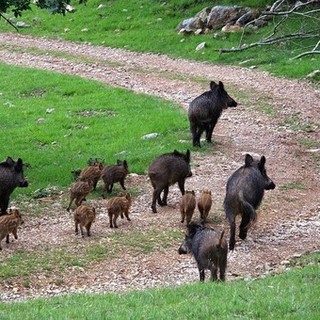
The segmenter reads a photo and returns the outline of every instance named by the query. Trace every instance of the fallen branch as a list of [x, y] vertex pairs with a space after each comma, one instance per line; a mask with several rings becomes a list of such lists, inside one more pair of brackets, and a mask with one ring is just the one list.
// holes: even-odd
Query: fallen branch
[[219, 52], [219, 54], [224, 53], [234, 52], [243, 51], [257, 46], [268, 45], [274, 44], [283, 41], [290, 40], [300, 38], [298, 39], [305, 38], [311, 38], [318, 37], [318, 34], [300, 33], [296, 33], [294, 34], [290, 34], [275, 38], [271, 39], [270, 38], [259, 41], [248, 45], [244, 45], [240, 47], [234, 48], [222, 48], [214, 50]]
[[0, 14], [0, 18], [2, 18], [14, 28], [16, 28], [14, 29], [18, 32], [19, 31], [17, 27], [8, 19], [1, 13]]
[[292, 60], [298, 59], [305, 56], [310, 55], [316, 54], [320, 54], [320, 51], [316, 49], [320, 46], [320, 40], [319, 40], [315, 47], [310, 51], [307, 51], [296, 56], [291, 59]]

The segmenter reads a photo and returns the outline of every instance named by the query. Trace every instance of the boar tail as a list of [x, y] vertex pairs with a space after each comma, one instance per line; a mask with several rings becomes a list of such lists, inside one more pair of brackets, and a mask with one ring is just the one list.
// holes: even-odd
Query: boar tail
[[244, 227], [248, 228], [256, 221], [257, 217], [256, 211], [251, 204], [244, 199], [242, 192], [240, 192], [239, 197], [240, 197], [240, 201], [242, 208], [242, 213], [243, 217], [242, 218], [243, 220], [245, 216], [245, 220], [248, 221], [248, 225]]
[[222, 244], [223, 236], [224, 238], [225, 229], [223, 229], [221, 233], [220, 238], [218, 243], [217, 248], [221, 248]]

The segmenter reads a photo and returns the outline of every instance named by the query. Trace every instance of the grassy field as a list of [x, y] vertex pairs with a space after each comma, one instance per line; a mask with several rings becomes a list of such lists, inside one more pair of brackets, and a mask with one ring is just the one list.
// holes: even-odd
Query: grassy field
[[[267, 27], [256, 30], [250, 30], [243, 35], [239, 33], [223, 33], [219, 31], [208, 35], [181, 35], [176, 32], [177, 25], [182, 21], [193, 16], [204, 8], [212, 6], [212, 1], [175, 0], [171, 1], [154, 0], [110, 1], [89, 0], [86, 5], [78, 5], [77, 1], [72, 2], [77, 9], [76, 13], [69, 13], [65, 16], [59, 15], [51, 15], [47, 12], [33, 7], [32, 11], [24, 12], [23, 17], [18, 19], [23, 21], [33, 27], [18, 30], [22, 33], [37, 35], [107, 46], [125, 48], [129, 50], [167, 54], [174, 57], [181, 57], [210, 62], [246, 66], [266, 70], [278, 76], [284, 75], [288, 77], [302, 78], [315, 69], [315, 65], [320, 62], [319, 55], [309, 56], [296, 60], [289, 59], [305, 51], [312, 49], [316, 42], [316, 38], [308, 39], [299, 39], [291, 41], [282, 41], [271, 46], [260, 46], [243, 52], [218, 54], [219, 48], [228, 48], [237, 47], [241, 39], [247, 44], [255, 42], [259, 39], [270, 35], [279, 19], [271, 20]], [[277, 36], [307, 29], [314, 29], [319, 35], [319, 28], [317, 19], [310, 19], [310, 25], [306, 25], [305, 19], [299, 15], [293, 15], [276, 31]], [[256, 7], [258, 3], [249, 0], [243, 1], [225, 0], [218, 3], [231, 5], [231, 4]], [[259, 7], [264, 8], [274, 1], [259, 1]], [[14, 30], [10, 26], [0, 21], [2, 30]], [[206, 43], [205, 49], [200, 51], [194, 50], [202, 42]], [[100, 4], [106, 5], [102, 8], [97, 9]]]
[[38, 299], [24, 302], [0, 304], [0, 318], [4, 320], [15, 319], [130, 319], [246, 319], [307, 319], [314, 320], [319, 319], [320, 309], [318, 298], [320, 294], [319, 265], [320, 253], [307, 256], [292, 263], [291, 270], [279, 275], [265, 277], [260, 279], [222, 283], [196, 283], [174, 288], [156, 289], [118, 294], [103, 294], [99, 295], [89, 294], [62, 296], [49, 299]]
[[[129, 165], [129, 171], [139, 174], [145, 173], [154, 156], [177, 149], [182, 152], [191, 147], [190, 143], [178, 142], [182, 140], [190, 141], [189, 125], [185, 111], [178, 107], [174, 103], [121, 89], [112, 89], [97, 82], [84, 80], [80, 78], [16, 67], [0, 65], [0, 71], [2, 75], [2, 81], [0, 100], [1, 109], [0, 114], [2, 119], [1, 131], [7, 133], [0, 136], [1, 150], [1, 155], [3, 159], [9, 155], [15, 159], [20, 156], [29, 166], [25, 172], [31, 184], [29, 189], [19, 189], [19, 193], [31, 193], [37, 189], [46, 187], [50, 185], [62, 188], [69, 186], [72, 181], [71, 170], [85, 167], [89, 158], [97, 158], [103, 160], [105, 164], [115, 164], [117, 159], [126, 159]], [[152, 139], [142, 139], [143, 135], [157, 132], [159, 137]], [[14, 146], [8, 142], [8, 137], [15, 142]]]

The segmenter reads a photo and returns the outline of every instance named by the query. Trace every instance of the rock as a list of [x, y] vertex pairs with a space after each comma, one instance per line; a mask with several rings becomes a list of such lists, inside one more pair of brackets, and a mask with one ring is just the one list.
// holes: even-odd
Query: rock
[[29, 25], [22, 21], [19, 21], [15, 23], [16, 27], [21, 28], [28, 28], [32, 26], [30, 25]]
[[204, 49], [206, 45], [206, 42], [204, 42], [200, 43], [196, 48], [196, 51], [199, 51]]
[[141, 139], [145, 140], [150, 139], [152, 139], [157, 137], [161, 134], [157, 133], [149, 133], [151, 134], [147, 134], [141, 137]]

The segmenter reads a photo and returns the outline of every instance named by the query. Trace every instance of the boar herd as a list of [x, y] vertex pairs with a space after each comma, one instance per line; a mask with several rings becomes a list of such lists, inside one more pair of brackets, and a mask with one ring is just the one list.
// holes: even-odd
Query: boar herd
[[[205, 281], [205, 269], [210, 270], [212, 280], [225, 280], [228, 250], [235, 250], [236, 217], [240, 215], [239, 238], [245, 240], [250, 227], [255, 221], [257, 216], [256, 211], [261, 203], [265, 190], [275, 189], [275, 183], [268, 177], [265, 166], [266, 158], [255, 159], [249, 154], [245, 155], [244, 164], [229, 177], [226, 184], [226, 192], [223, 204], [227, 222], [229, 223], [229, 244], [225, 238], [225, 230], [218, 230], [208, 225], [208, 216], [212, 206], [212, 192], [208, 190], [202, 190], [197, 199], [194, 190], [185, 190], [185, 180], [192, 176], [190, 164], [191, 160], [190, 149], [184, 153], [174, 150], [173, 152], [160, 155], [153, 160], [148, 169], [148, 176], [153, 188], [151, 206], [152, 213], [157, 213], [157, 205], [166, 206], [168, 201], [169, 187], [177, 183], [181, 193], [179, 204], [182, 223], [186, 222], [186, 233], [185, 238], [178, 251], [179, 254], [192, 253], [198, 266], [200, 281]], [[119, 161], [114, 165], [104, 166], [102, 162], [95, 161], [81, 171], [77, 179], [70, 188], [70, 198], [67, 210], [69, 212], [74, 201], [76, 207], [73, 212], [75, 227], [75, 234], [79, 234], [79, 227], [82, 237], [91, 235], [91, 227], [96, 219], [96, 208], [83, 204], [90, 192], [95, 190], [100, 179], [104, 182], [102, 197], [112, 193], [114, 184], [119, 183], [122, 189], [126, 191], [125, 180], [129, 172], [127, 160]], [[212, 133], [223, 110], [229, 107], [236, 107], [237, 103], [226, 91], [222, 82], [217, 83], [210, 81], [210, 89], [194, 99], [189, 106], [188, 115], [192, 137], [192, 143], [194, 147], [200, 147], [200, 138], [204, 131], [209, 144], [212, 140]], [[9, 157], [4, 161], [0, 163], [0, 248], [1, 251], [1, 240], [5, 238], [8, 244], [10, 232], [17, 240], [17, 228], [24, 222], [18, 209], [8, 209], [10, 195], [16, 187], [28, 187], [28, 182], [24, 177], [23, 170], [24, 164], [20, 158], [16, 161]], [[110, 197], [106, 202], [110, 228], [118, 228], [117, 221], [119, 216], [130, 221], [129, 213], [132, 203], [132, 198], [130, 192], [122, 192], [117, 196]], [[197, 206], [201, 218], [198, 222], [191, 220]]]

